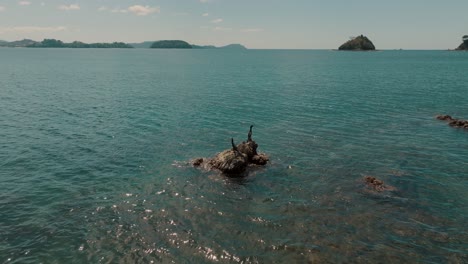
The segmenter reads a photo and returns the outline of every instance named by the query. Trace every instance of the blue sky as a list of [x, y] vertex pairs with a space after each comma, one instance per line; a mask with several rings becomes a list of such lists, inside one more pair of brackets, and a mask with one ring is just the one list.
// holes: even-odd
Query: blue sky
[[352, 36], [363, 34], [368, 36], [379, 49], [443, 49], [454, 48], [460, 44], [462, 35], [468, 34], [468, 0], [385, 0], [210, 0], [0, 0], [0, 40], [57, 38], [67, 42], [77, 40], [88, 42], [109, 42], [113, 41], [136, 42], [147, 40], [182, 39], [194, 44], [204, 44], [223, 45], [233, 43], [241, 43], [250, 48], [319, 49], [336, 48]]

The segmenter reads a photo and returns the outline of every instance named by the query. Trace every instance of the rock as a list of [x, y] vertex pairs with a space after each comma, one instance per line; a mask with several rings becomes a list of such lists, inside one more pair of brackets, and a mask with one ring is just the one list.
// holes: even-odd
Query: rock
[[210, 165], [224, 173], [229, 174], [238, 174], [244, 172], [247, 167], [248, 163], [248, 159], [246, 155], [236, 150], [226, 150], [222, 152], [217, 155], [210, 161]]
[[378, 192], [387, 191], [395, 191], [396, 189], [395, 187], [388, 185], [384, 184], [384, 182], [374, 177], [370, 176], [366, 176], [365, 175], [364, 180], [368, 188], [373, 189], [373, 190]]
[[202, 158], [198, 158], [193, 160], [192, 159], [191, 164], [196, 167], [202, 166], [201, 165], [204, 161], [204, 159]]
[[219, 153], [214, 157], [210, 159], [202, 158], [193, 159], [190, 163], [195, 167], [200, 167], [207, 170], [217, 169], [231, 177], [240, 176], [247, 168], [250, 164], [259, 165], [266, 165], [269, 160], [268, 156], [262, 153], [258, 154], [257, 151], [258, 146], [256, 142], [252, 140], [252, 127], [251, 125], [247, 138], [247, 142], [243, 142], [236, 146], [232, 137], [231, 140], [231, 144], [232, 148]]
[[462, 39], [463, 43], [455, 50], [463, 50], [467, 51], [468, 49], [468, 35], [466, 35], [462, 37]]
[[449, 115], [438, 115], [435, 117], [439, 120], [453, 120], [453, 118]]
[[452, 116], [446, 115], [438, 115], [435, 117], [439, 120], [447, 121], [449, 122], [448, 125], [453, 127], [462, 128], [468, 128], [468, 120], [463, 120], [450, 117]]
[[240, 152], [246, 155], [249, 161], [251, 161], [254, 156], [257, 155], [257, 148], [258, 146], [255, 141], [250, 141], [248, 142], [244, 142], [238, 145], [237, 148]]
[[373, 43], [365, 36], [361, 35], [359, 36], [354, 38], [348, 41], [339, 47], [339, 50], [356, 51], [372, 51], [376, 49]]
[[268, 156], [266, 154], [260, 153], [261, 154], [254, 155], [251, 161], [251, 163], [255, 164], [256, 165], [266, 165], [269, 160]]
[[468, 51], [468, 44], [462, 43], [459, 47], [454, 50], [461, 51]]

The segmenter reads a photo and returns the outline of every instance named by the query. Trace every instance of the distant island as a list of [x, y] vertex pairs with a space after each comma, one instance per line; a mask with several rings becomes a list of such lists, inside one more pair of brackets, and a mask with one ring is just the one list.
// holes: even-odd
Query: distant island
[[468, 35], [466, 35], [462, 37], [463, 42], [462, 43], [458, 48], [455, 49], [458, 50], [468, 51]]
[[10, 42], [4, 41], [0, 41], [0, 47], [13, 47], [36, 48], [133, 48], [132, 46], [122, 42], [104, 43], [92, 43], [90, 44], [78, 41], [76, 41], [69, 43], [65, 43], [59, 40], [53, 39], [44, 39], [43, 41], [39, 42], [33, 40], [27, 39], [22, 40]]
[[159, 41], [150, 42], [152, 41], [147, 41], [140, 43], [130, 43], [135, 48], [144, 48], [167, 49], [229, 49], [246, 50], [247, 48], [240, 44], [232, 44], [224, 46], [218, 47], [211, 45], [204, 45], [206, 46], [190, 44], [188, 42], [181, 40], [163, 40]]
[[375, 47], [373, 43], [365, 36], [364, 35], [360, 35], [360, 36], [352, 38], [348, 41], [339, 47], [339, 50], [346, 51], [375, 51]]
[[150, 47], [150, 48], [155, 49], [192, 49], [192, 45], [184, 41], [180, 40], [160, 40], [162, 41], [157, 41], [153, 43]]
[[75, 41], [70, 43], [66, 43], [60, 40], [54, 39], [45, 39], [39, 42], [29, 39], [25, 39], [12, 42], [0, 40], [0, 47], [23, 48], [143, 48], [147, 49], [151, 48], [156, 49], [221, 49], [244, 50], [248, 49], [240, 44], [234, 44], [218, 47], [211, 45], [205, 45], [205, 46], [190, 44], [188, 42], [181, 40], [172, 40], [150, 41], [146, 41], [138, 43], [126, 43], [122, 42], [102, 43], [86, 43], [79, 41]]

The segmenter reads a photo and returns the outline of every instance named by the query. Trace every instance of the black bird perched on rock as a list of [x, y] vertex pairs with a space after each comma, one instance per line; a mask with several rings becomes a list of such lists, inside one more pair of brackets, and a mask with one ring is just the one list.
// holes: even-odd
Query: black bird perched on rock
[[237, 147], [234, 143], [234, 139], [232, 138], [231, 137], [232, 150], [234, 151], [238, 151]]
[[252, 131], [253, 125], [251, 125], [250, 128], [248, 135], [248, 141], [247, 139], [248, 142], [252, 141]]

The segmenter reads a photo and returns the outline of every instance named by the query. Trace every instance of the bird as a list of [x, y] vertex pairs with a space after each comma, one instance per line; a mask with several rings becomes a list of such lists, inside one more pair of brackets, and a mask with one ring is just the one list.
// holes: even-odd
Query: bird
[[235, 139], [231, 138], [232, 149], [233, 151], [237, 151], [238, 150], [236, 145], [234, 144], [234, 140]]
[[252, 131], [253, 125], [251, 125], [250, 128], [248, 135], [248, 141], [247, 139], [248, 142], [252, 141]]

